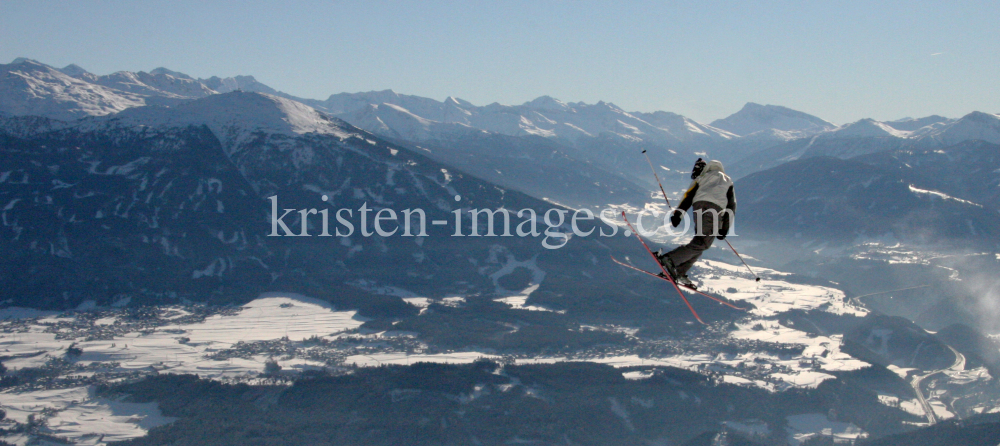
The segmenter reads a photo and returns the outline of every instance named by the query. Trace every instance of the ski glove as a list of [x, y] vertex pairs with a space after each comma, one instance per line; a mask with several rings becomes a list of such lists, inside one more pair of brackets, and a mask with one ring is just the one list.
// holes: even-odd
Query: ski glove
[[670, 219], [671, 223], [673, 227], [677, 227], [681, 222], [683, 217], [683, 212], [679, 210], [675, 210], [671, 216]]
[[724, 240], [728, 234], [730, 227], [730, 223], [728, 215], [723, 215], [720, 219], [720, 225], [718, 234], [717, 239], [720, 240]]

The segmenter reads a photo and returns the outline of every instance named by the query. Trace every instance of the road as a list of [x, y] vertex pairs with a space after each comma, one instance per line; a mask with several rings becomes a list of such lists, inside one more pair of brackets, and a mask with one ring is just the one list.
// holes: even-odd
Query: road
[[936, 414], [931, 406], [925, 398], [921, 389], [921, 385], [923, 380], [928, 377], [948, 370], [957, 371], [961, 371], [965, 369], [966, 359], [962, 354], [950, 346], [947, 347], [955, 354], [955, 362], [950, 366], [946, 368], [929, 372], [921, 375], [915, 375], [911, 380], [911, 385], [915, 391], [918, 399], [925, 412], [929, 424], [933, 425], [938, 421]]

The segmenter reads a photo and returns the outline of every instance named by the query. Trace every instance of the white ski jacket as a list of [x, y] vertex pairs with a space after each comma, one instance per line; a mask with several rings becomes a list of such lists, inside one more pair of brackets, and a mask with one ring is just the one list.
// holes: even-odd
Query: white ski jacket
[[690, 208], [693, 203], [705, 201], [716, 205], [721, 209], [731, 209], [734, 213], [736, 209], [736, 201], [732, 179], [724, 172], [724, 168], [721, 162], [717, 160], [712, 160], [706, 166], [700, 175], [693, 181], [684, 196], [678, 208], [684, 211]]

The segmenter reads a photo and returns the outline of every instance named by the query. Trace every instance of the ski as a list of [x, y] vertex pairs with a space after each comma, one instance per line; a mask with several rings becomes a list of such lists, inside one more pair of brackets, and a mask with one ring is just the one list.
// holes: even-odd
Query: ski
[[[685, 285], [677, 284], [679, 286], [713, 300], [722, 304], [738, 310], [746, 311], [746, 308], [740, 307], [715, 297], [691, 287]], [[613, 256], [611, 256], [612, 260], [616, 263], [620, 265], [631, 269], [665, 281], [670, 281], [669, 277], [664, 277], [650, 272], [623, 262], [617, 259]]]
[[694, 309], [679, 286], [677, 284], [670, 276], [652, 251], [627, 219], [626, 213], [622, 210], [621, 215], [631, 231], [645, 248], [663, 272], [664, 276], [674, 287], [697, 321], [703, 325], [707, 325], [700, 317]]

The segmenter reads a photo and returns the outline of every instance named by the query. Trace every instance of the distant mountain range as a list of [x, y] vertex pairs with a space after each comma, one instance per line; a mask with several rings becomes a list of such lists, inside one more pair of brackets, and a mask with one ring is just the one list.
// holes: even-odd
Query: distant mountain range
[[[10, 119], [6, 126], [12, 136], [60, 127], [62, 121], [121, 113], [119, 122], [157, 114], [172, 116], [175, 125], [208, 123], [217, 118], [202, 114], [195, 118], [188, 102], [230, 92], [257, 92], [280, 97], [309, 110], [337, 118], [444, 164], [455, 167], [490, 182], [569, 207], [599, 207], [615, 204], [643, 205], [657, 187], [640, 152], [646, 150], [667, 190], [675, 197], [688, 183], [687, 171], [695, 156], [723, 159], [731, 176], [740, 178], [800, 159], [831, 157], [843, 160], [880, 153], [917, 154], [930, 158], [937, 151], [978, 139], [990, 144], [1000, 143], [1000, 116], [976, 111], [956, 120], [938, 116], [885, 122], [865, 119], [839, 126], [817, 117], [785, 107], [750, 103], [734, 114], [706, 125], [670, 112], [628, 112], [611, 103], [568, 103], [546, 96], [518, 105], [489, 104], [481, 107], [451, 96], [442, 101], [390, 91], [333, 94], [324, 100], [298, 98], [277, 91], [248, 76], [199, 79], [164, 68], [138, 73], [123, 71], [99, 77], [74, 64], [58, 69], [24, 58], [0, 67], [0, 114], [8, 116], [38, 116], [57, 120]], [[960, 190], [947, 193], [979, 202], [983, 193]], [[921, 178], [915, 187], [945, 190], [932, 181]], [[239, 108], [225, 109], [226, 116], [239, 116]], [[264, 121], [271, 123], [284, 118], [273, 116]], [[217, 133], [225, 126], [209, 124]], [[248, 128], [267, 123], [243, 123]], [[170, 107], [161, 110], [142, 105]]]

